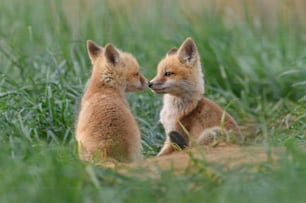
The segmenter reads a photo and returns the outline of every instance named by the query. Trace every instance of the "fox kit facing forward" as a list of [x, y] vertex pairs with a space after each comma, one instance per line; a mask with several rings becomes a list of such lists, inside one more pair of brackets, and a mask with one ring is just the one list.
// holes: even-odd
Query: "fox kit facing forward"
[[174, 48], [169, 51], [164, 59], [161, 60], [157, 69], [157, 75], [150, 81], [149, 86], [154, 92], [165, 94], [163, 98], [163, 106], [160, 115], [160, 119], [165, 129], [167, 137], [165, 142], [158, 156], [169, 154], [175, 150], [174, 146], [171, 143], [173, 135], [181, 135], [189, 146], [196, 144], [210, 144], [215, 134], [223, 134], [227, 135], [231, 132], [239, 138], [242, 138], [239, 128], [233, 118], [212, 101], [204, 97], [204, 83], [199, 54], [195, 43], [191, 38], [187, 38], [182, 44], [179, 49]]
[[81, 159], [89, 161], [95, 159], [100, 160], [107, 157], [113, 158], [119, 161], [126, 162], [130, 162], [141, 158], [141, 142], [140, 131], [136, 122], [131, 112], [125, 97], [125, 92], [129, 92], [142, 91], [147, 85], [147, 80], [139, 73], [139, 66], [135, 58], [130, 54], [122, 52], [109, 43], [103, 48], [88, 39], [87, 44], [88, 53], [93, 66], [92, 74], [89, 81], [84, 95], [81, 101], [81, 106], [76, 127], [76, 137], [78, 144], [79, 155]]

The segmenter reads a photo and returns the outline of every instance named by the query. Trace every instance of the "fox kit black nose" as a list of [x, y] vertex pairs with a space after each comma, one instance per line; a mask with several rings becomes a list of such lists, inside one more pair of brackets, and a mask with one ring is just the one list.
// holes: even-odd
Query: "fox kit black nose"
[[153, 85], [154, 84], [149, 81], [148, 83], [148, 87], [151, 88]]

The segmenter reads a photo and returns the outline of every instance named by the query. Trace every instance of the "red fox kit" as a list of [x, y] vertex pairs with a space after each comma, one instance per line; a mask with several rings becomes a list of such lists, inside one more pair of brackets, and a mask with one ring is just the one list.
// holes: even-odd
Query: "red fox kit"
[[108, 157], [113, 158], [120, 161], [127, 162], [133, 161], [141, 158], [141, 142], [140, 131], [136, 122], [131, 112], [125, 97], [125, 92], [129, 92], [142, 91], [147, 85], [147, 80], [139, 73], [139, 66], [136, 60], [131, 54], [122, 52], [109, 43], [103, 48], [88, 39], [87, 44], [87, 50], [93, 66], [92, 73], [85, 92], [81, 101], [81, 106], [76, 127], [76, 138], [78, 143], [79, 155], [82, 160], [102, 159]]
[[171, 142], [172, 139], [176, 139], [177, 135], [181, 135], [189, 146], [196, 144], [210, 144], [215, 134], [222, 134], [227, 135], [231, 132], [239, 138], [242, 138], [239, 128], [233, 118], [212, 101], [204, 97], [204, 83], [199, 54], [195, 43], [191, 38], [187, 38], [182, 44], [179, 49], [174, 48], [169, 51], [164, 59], [161, 60], [157, 69], [157, 75], [149, 82], [149, 86], [155, 93], [164, 93], [163, 102], [163, 106], [160, 115], [160, 120], [163, 125], [167, 135], [166, 140], [158, 156], [169, 154], [175, 150]]

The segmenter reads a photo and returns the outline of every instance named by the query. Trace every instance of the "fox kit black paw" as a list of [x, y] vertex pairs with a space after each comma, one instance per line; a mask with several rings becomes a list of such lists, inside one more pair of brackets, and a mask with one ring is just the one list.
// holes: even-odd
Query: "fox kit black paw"
[[188, 145], [187, 141], [185, 139], [182, 135], [175, 131], [171, 131], [168, 136], [169, 136], [170, 140], [172, 144], [177, 146], [177, 148], [178, 146], [180, 150], [185, 149]]

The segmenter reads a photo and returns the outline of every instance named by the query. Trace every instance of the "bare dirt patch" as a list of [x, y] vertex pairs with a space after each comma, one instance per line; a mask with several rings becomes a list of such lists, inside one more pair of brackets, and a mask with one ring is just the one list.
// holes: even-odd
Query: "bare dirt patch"
[[[213, 164], [217, 164], [225, 168], [237, 168], [248, 165], [255, 166], [261, 163], [268, 162], [273, 163], [273, 161], [277, 160], [280, 154], [285, 152], [284, 148], [273, 148], [266, 150], [261, 146], [241, 146], [225, 144], [217, 147], [198, 147], [173, 153], [167, 156], [147, 158], [138, 162], [130, 164], [126, 164], [114, 162], [106, 162], [101, 164], [101, 166], [113, 169], [120, 173], [127, 174], [132, 174], [140, 175], [147, 174], [147, 176], [152, 177], [158, 176], [161, 171], [171, 170], [177, 173], [197, 171], [199, 164], [204, 164], [208, 167]], [[143, 172], [145, 173], [138, 173]]]

